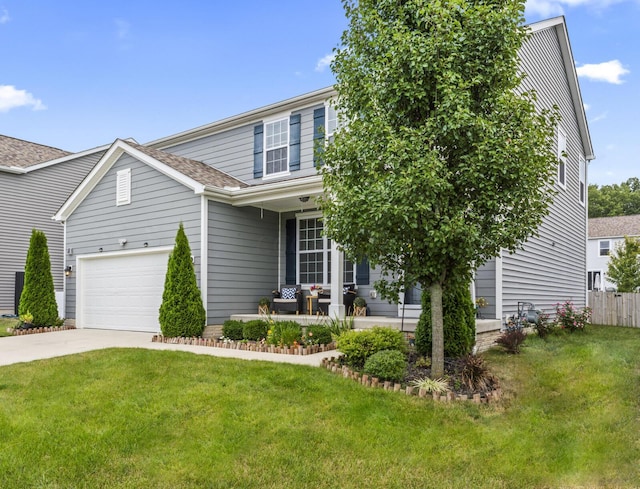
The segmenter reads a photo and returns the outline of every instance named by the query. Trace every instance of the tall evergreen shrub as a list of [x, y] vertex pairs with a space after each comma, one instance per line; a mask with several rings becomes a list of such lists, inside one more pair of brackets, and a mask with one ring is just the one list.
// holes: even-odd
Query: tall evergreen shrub
[[197, 285], [195, 272], [191, 257], [191, 252], [188, 240], [181, 222], [176, 237], [174, 249], [169, 258], [162, 303], [159, 312], [159, 318], [162, 334], [168, 337], [182, 336], [187, 337], [201, 336], [206, 322], [206, 315], [199, 289]]
[[[470, 353], [475, 337], [475, 308], [469, 290], [469, 284], [463, 281], [459, 281], [449, 285], [443, 289], [443, 313], [444, 353], [446, 357], [459, 357]], [[430, 356], [432, 351], [432, 343], [431, 308], [430, 295], [428, 289], [423, 291], [422, 298], [422, 312], [416, 328], [415, 337], [417, 352], [422, 355]]]
[[24, 285], [19, 304], [19, 315], [29, 313], [33, 315], [33, 326], [54, 326], [58, 319], [58, 312], [52, 275], [46, 235], [41, 231], [33, 229], [30, 240], [30, 244], [26, 260], [25, 269]]

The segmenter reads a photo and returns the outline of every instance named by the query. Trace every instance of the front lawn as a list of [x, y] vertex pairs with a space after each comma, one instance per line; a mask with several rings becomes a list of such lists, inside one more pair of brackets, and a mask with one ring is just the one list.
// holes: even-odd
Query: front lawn
[[18, 319], [6, 318], [0, 318], [0, 337], [6, 336], [10, 336], [13, 334], [12, 333], [7, 332], [7, 328], [11, 327], [12, 328], [16, 326], [19, 322], [19, 320]]
[[521, 355], [506, 355], [493, 350], [487, 359], [502, 379], [506, 399], [500, 405], [480, 406], [470, 404], [440, 405], [427, 400], [366, 388], [321, 369], [273, 363], [238, 361], [171, 351], [113, 349], [0, 368], [0, 487], [85, 488], [385, 488], [637, 487], [640, 476], [640, 401], [640, 330], [591, 326], [586, 332], [552, 338], [547, 342], [529, 338]]

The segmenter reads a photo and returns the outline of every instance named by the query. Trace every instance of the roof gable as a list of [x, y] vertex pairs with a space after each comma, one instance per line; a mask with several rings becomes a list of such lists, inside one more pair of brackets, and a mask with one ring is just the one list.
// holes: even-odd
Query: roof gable
[[59, 221], [65, 221], [91, 192], [118, 160], [125, 153], [157, 170], [191, 189], [197, 194], [202, 194], [209, 189], [235, 189], [247, 187], [247, 184], [227, 174], [200, 162], [143, 146], [133, 142], [118, 139], [111, 146], [89, 174], [62, 206], [53, 218]]

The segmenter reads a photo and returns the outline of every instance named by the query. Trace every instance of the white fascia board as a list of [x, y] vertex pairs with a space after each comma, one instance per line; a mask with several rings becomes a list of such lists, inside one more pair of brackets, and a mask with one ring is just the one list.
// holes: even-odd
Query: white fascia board
[[527, 26], [532, 33], [553, 27], [556, 31], [560, 46], [568, 82], [579, 129], [583, 145], [584, 156], [587, 161], [591, 161], [595, 159], [593, 148], [583, 101], [581, 94], [577, 73], [564, 16], [560, 16], [534, 23]]
[[64, 222], [90, 193], [106, 174], [109, 170], [122, 155], [126, 153], [139, 160], [190, 188], [197, 194], [204, 194], [205, 187], [201, 184], [136, 149], [132, 147], [124, 141], [118, 139], [111, 146], [91, 171], [51, 219]]
[[301, 95], [263, 107], [256, 109], [212, 123], [146, 143], [145, 146], [157, 149], [160, 149], [191, 141], [236, 127], [258, 122], [266, 118], [270, 118], [277, 114], [305, 109], [304, 108], [322, 103], [326, 100], [335, 96], [337, 91], [331, 86]]
[[0, 166], [0, 172], [4, 173], [17, 174], [26, 174], [27, 170], [23, 168], [17, 167], [10, 167]]
[[293, 197], [319, 195], [323, 194], [322, 175], [315, 175], [294, 180], [287, 180], [261, 185], [245, 188], [238, 189], [233, 191], [232, 204], [235, 206], [246, 206]]

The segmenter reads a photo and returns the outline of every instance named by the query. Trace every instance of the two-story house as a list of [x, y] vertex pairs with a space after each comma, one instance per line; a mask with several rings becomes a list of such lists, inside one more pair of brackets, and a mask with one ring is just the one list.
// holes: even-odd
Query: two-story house
[[[74, 318], [78, 327], [158, 331], [158, 314], [167, 262], [180, 221], [184, 224], [191, 246], [195, 268], [209, 324], [219, 324], [235, 313], [255, 313], [257, 300], [282, 284], [301, 284], [305, 291], [318, 284], [341, 292], [344, 283], [356, 283], [358, 294], [366, 298], [372, 315], [383, 316], [417, 313], [418, 304], [397, 305], [379, 299], [373, 287], [379, 272], [365, 263], [349, 263], [337, 246], [323, 237], [322, 218], [315, 199], [324, 193], [313, 146], [336, 129], [336, 116], [329, 103], [336, 91], [328, 87], [142, 145], [117, 139], [54, 217], [65, 226], [66, 264], [73, 268], [66, 282], [66, 318]], [[521, 52], [522, 68], [528, 74], [523, 88], [537, 88], [541, 107], [559, 106], [563, 119], [557, 133], [558, 168], [557, 195], [550, 215], [541, 228], [539, 238], [532, 238], [521, 252], [496, 258], [478, 271], [476, 290], [491, 303], [485, 315], [497, 318], [516, 309], [518, 300], [532, 300], [549, 307], [561, 300], [572, 298], [578, 305], [586, 303], [586, 162], [593, 158], [589, 134], [563, 17], [531, 25], [532, 35]], [[341, 293], [332, 295], [331, 310], [341, 312]]]
[[594, 218], [588, 219], [587, 268], [587, 287], [589, 291], [610, 291], [616, 289], [616, 285], [607, 279], [607, 272], [611, 253], [615, 251], [617, 246], [622, 245], [625, 236], [640, 238], [640, 215], [630, 215], [628, 216], [621, 216]]

